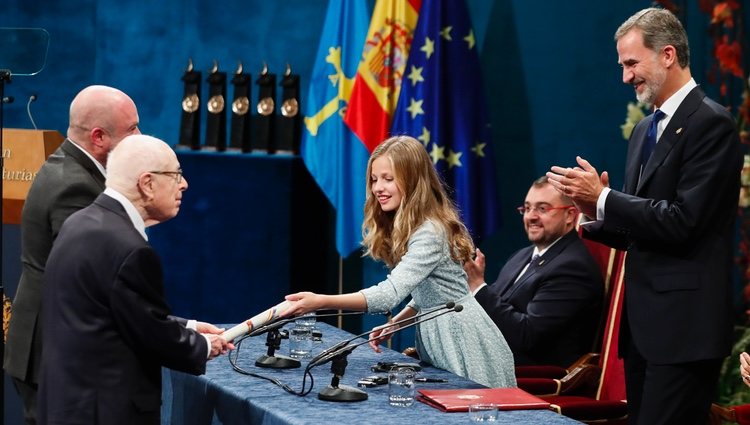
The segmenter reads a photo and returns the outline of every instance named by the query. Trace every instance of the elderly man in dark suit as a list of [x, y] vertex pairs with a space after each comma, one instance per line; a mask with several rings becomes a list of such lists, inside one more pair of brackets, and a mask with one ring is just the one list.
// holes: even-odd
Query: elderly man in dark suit
[[178, 213], [183, 193], [188, 187], [174, 151], [161, 140], [149, 136], [135, 135], [123, 139], [110, 155], [107, 168], [106, 189], [91, 205], [71, 215], [63, 225], [50, 253], [44, 279], [43, 328], [43, 349], [39, 393], [39, 422], [53, 424], [160, 424], [161, 366], [195, 374], [204, 373], [207, 360], [234, 348], [219, 335], [222, 330], [205, 323], [187, 321], [173, 317], [164, 298], [160, 258], [147, 242], [146, 227], [168, 220]]
[[125, 93], [112, 87], [100, 86], [89, 86], [80, 91], [70, 105], [69, 124], [66, 140], [46, 161], [38, 172], [28, 194], [22, 213], [21, 232], [22, 238], [21, 249], [22, 273], [13, 302], [13, 308], [4, 355], [4, 369], [11, 377], [23, 401], [25, 419], [28, 424], [36, 424], [36, 400], [42, 343], [39, 314], [42, 300], [42, 281], [49, 252], [62, 224], [70, 214], [87, 206], [104, 190], [107, 155], [123, 138], [131, 134], [139, 134], [139, 118], [135, 104]]
[[742, 156], [735, 122], [725, 108], [706, 97], [691, 76], [687, 36], [679, 20], [668, 10], [649, 8], [636, 13], [622, 24], [615, 35], [624, 83], [633, 85], [640, 101], [653, 105], [655, 112], [637, 124], [629, 141], [624, 189], [620, 191], [609, 189], [606, 171], [599, 177], [597, 169], [580, 157], [575, 168], [553, 167], [548, 175], [556, 188], [570, 197], [593, 222], [585, 225], [584, 236], [627, 250], [624, 308], [622, 314], [619, 352], [624, 358], [629, 421], [634, 424], [704, 424], [714, 395], [722, 359], [730, 353], [732, 342], [731, 293], [734, 226], [738, 202]]
[[467, 262], [464, 267], [469, 277], [469, 285], [476, 298], [503, 333], [513, 353], [516, 365], [554, 364], [566, 367], [591, 350], [600, 319], [603, 293], [603, 282], [600, 269], [575, 230], [577, 211], [570, 199], [560, 194], [542, 177], [533, 183], [519, 211], [523, 216], [524, 227], [532, 245], [518, 251], [506, 262], [494, 284], [488, 286], [484, 282], [485, 257], [478, 248], [474, 262]]

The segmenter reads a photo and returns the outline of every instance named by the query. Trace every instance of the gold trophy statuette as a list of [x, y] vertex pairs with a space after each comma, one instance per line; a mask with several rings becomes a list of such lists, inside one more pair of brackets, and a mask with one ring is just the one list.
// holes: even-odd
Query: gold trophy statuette
[[232, 106], [232, 111], [236, 114], [242, 116], [249, 112], [250, 102], [248, 98], [243, 96], [238, 98], [233, 101]]
[[200, 101], [197, 94], [192, 94], [185, 97], [182, 101], [182, 108], [184, 112], [191, 113], [198, 111]]
[[223, 96], [219, 95], [215, 95], [210, 98], [207, 105], [209, 112], [216, 114], [222, 112], [224, 109], [225, 104]]

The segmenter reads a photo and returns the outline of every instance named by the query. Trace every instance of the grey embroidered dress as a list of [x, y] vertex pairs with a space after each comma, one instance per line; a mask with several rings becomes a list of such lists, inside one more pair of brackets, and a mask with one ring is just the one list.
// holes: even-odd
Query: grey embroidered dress
[[367, 300], [368, 312], [391, 310], [411, 293], [412, 301], [408, 304], [418, 311], [438, 307], [452, 301], [464, 306], [462, 312], [446, 314], [417, 326], [416, 345], [421, 359], [436, 366], [490, 387], [516, 387], [512, 352], [500, 331], [469, 291], [466, 274], [460, 264], [452, 260], [448, 241], [442, 228], [428, 220], [414, 232], [408, 243], [408, 250], [384, 281], [361, 291]]

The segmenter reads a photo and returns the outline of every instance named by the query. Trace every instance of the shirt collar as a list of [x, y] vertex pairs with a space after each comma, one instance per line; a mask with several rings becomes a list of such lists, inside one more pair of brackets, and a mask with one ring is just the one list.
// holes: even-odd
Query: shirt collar
[[135, 228], [147, 242], [148, 238], [145, 232], [145, 224], [143, 219], [133, 204], [124, 195], [112, 188], [107, 187], [103, 193], [118, 201], [124, 208], [127, 214]]
[[539, 250], [535, 245], [532, 256], [537, 255], [541, 256], [545, 254], [551, 247], [561, 239], [565, 236], [561, 236], [542, 250]]
[[690, 80], [671, 96], [662, 104], [659, 110], [663, 111], [666, 115], [666, 119], [671, 118], [675, 113], [678, 108], [690, 91], [698, 85], [692, 77]]
[[106, 179], [106, 174], [105, 167], [97, 160], [86, 150], [79, 145], [74, 141], [72, 139], [68, 138], [68, 139], [71, 143], [73, 145], [80, 150], [88, 157], [91, 159], [97, 168]]

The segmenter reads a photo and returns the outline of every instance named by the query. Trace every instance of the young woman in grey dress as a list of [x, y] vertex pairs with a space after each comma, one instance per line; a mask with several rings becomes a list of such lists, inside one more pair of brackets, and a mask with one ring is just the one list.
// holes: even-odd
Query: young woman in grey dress
[[[283, 315], [297, 315], [321, 309], [365, 310], [375, 312], [390, 310], [411, 294], [412, 301], [385, 325], [373, 329], [370, 338], [376, 338], [397, 326], [389, 324], [413, 317], [422, 310], [428, 310], [452, 302], [463, 305], [461, 313], [450, 313], [416, 326], [416, 346], [421, 359], [431, 364], [491, 387], [511, 387], [516, 385], [513, 356], [501, 332], [470, 293], [462, 264], [470, 259], [474, 249], [473, 242], [444, 188], [427, 152], [419, 141], [409, 136], [395, 136], [381, 143], [369, 158], [366, 177], [368, 186], [363, 227], [365, 254], [389, 265], [390, 272], [384, 281], [355, 293], [328, 295], [305, 292], [287, 295], [286, 299], [293, 302]], [[370, 344], [376, 351], [383, 337]]]

